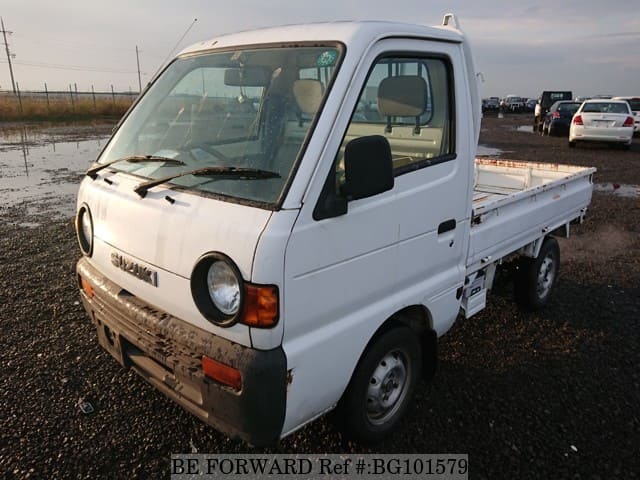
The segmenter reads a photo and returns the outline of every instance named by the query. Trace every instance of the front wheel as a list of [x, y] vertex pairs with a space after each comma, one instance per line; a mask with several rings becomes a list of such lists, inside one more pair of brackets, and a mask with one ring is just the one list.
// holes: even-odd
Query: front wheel
[[544, 307], [548, 302], [556, 282], [560, 263], [560, 255], [558, 243], [553, 237], [546, 237], [543, 242], [538, 257], [534, 259], [523, 257], [520, 261], [515, 281], [515, 293], [517, 303], [526, 310], [535, 311]]
[[336, 418], [339, 428], [350, 438], [365, 443], [375, 443], [387, 437], [398, 425], [409, 405], [419, 378], [422, 361], [422, 352], [417, 335], [406, 326], [397, 326], [377, 336], [365, 351], [358, 364], [347, 388], [336, 409]]

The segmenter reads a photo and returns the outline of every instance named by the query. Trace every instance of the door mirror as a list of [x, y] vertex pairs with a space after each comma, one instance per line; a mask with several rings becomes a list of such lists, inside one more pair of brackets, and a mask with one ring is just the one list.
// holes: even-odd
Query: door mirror
[[388, 140], [384, 136], [374, 135], [361, 137], [352, 140], [346, 145], [344, 154], [345, 172], [345, 183], [341, 189], [341, 194], [349, 200], [359, 199], [373, 196], [392, 189], [394, 185], [394, 179], [391, 150]]
[[345, 181], [338, 194], [335, 164], [331, 173], [326, 180], [318, 202], [313, 210], [313, 217], [315, 221], [340, 216], [346, 214], [348, 201], [372, 196], [392, 189], [394, 185], [394, 178], [391, 152], [389, 143], [384, 136], [365, 136], [350, 141], [345, 147], [344, 157]]

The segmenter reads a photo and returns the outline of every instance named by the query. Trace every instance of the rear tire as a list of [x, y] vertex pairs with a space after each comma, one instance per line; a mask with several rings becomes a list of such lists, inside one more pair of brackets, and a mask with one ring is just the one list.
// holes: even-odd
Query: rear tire
[[575, 148], [576, 146], [576, 142], [574, 141], [570, 141], [568, 142], [569, 148]]
[[418, 335], [406, 326], [397, 326], [376, 336], [366, 349], [357, 365], [350, 382], [337, 407], [335, 418], [338, 427], [348, 437], [363, 443], [376, 443], [388, 436], [398, 425], [409, 405], [419, 378], [422, 362], [422, 353]]
[[554, 237], [546, 237], [543, 242], [538, 257], [534, 259], [525, 257], [521, 258], [518, 267], [515, 280], [515, 294], [517, 303], [526, 310], [533, 311], [539, 310], [545, 306], [549, 300], [557, 279], [560, 263], [560, 254], [558, 244]]

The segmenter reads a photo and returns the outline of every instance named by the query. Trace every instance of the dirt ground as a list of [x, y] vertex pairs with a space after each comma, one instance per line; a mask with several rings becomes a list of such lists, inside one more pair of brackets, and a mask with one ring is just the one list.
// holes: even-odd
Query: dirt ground
[[[586, 223], [572, 227], [572, 238], [560, 241], [562, 260], [560, 277], [550, 305], [539, 313], [525, 313], [516, 308], [508, 275], [501, 276], [485, 310], [468, 321], [461, 319], [439, 342], [439, 370], [430, 385], [420, 384], [411, 411], [394, 437], [373, 448], [344, 441], [327, 417], [314, 422], [268, 450], [253, 450], [216, 432], [191, 416], [133, 374], [125, 371], [98, 346], [95, 332], [79, 302], [74, 270], [79, 254], [71, 219], [48, 222], [30, 218], [27, 209], [20, 205], [0, 210], [0, 419], [0, 478], [168, 478], [171, 452], [250, 453], [468, 453], [471, 479], [573, 479], [638, 478], [640, 470], [640, 348], [640, 197], [617, 197], [615, 185], [640, 185], [640, 142], [637, 138], [630, 152], [599, 146], [569, 149], [566, 138], [542, 137], [516, 129], [533, 121], [527, 114], [502, 117], [484, 118], [480, 144], [501, 149], [503, 158], [596, 166], [594, 180], [603, 190], [595, 193]], [[92, 414], [82, 414], [76, 405], [82, 397], [95, 407]]]

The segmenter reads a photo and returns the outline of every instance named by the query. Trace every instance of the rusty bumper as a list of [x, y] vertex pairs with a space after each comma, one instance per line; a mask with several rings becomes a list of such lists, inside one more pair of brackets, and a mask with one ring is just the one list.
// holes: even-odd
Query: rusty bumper
[[[230, 437], [238, 437], [253, 445], [260, 446], [274, 443], [279, 439], [284, 421], [286, 404], [286, 357], [281, 347], [273, 350], [261, 351], [238, 344], [198, 328], [149, 305], [112, 282], [82, 258], [77, 265], [77, 273], [91, 285], [94, 293], [91, 298], [80, 288], [80, 293], [85, 308], [96, 327], [100, 344], [123, 366], [134, 370], [164, 394], [190, 412]], [[201, 363], [203, 354], [237, 369], [242, 373], [242, 390], [236, 391], [203, 375]]]

